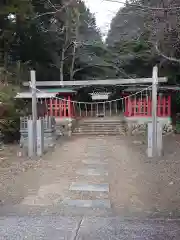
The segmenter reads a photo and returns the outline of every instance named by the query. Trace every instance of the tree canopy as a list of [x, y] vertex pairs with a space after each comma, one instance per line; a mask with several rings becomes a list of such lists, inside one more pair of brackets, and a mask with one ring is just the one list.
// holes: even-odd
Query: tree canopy
[[[103, 69], [106, 65], [103, 60], [102, 51], [96, 51], [97, 46], [103, 46], [100, 32], [96, 25], [96, 19], [86, 7], [83, 1], [45, 0], [34, 0], [30, 1], [14, 0], [10, 1], [3, 1], [0, 5], [0, 66], [1, 72], [12, 73], [9, 68], [18, 62], [30, 68], [35, 68], [37, 71], [37, 77], [41, 80], [64, 80], [98, 78], [102, 73]], [[12, 75], [17, 72], [15, 70]]]
[[143, 0], [128, 0], [124, 7], [120, 9], [112, 21], [106, 42], [109, 48], [113, 53], [118, 55], [116, 60], [116, 64], [119, 68], [123, 69], [131, 75], [136, 76], [144, 76], [151, 75], [152, 67], [154, 64], [158, 64], [160, 70], [160, 74], [163, 75], [168, 76], [172, 82], [176, 82], [179, 78], [179, 68], [180, 58], [179, 53], [180, 13], [180, 2], [176, 0], [174, 1], [162, 0], [149, 0], [151, 1]]
[[[143, 77], [151, 76], [152, 68], [155, 64], [159, 64], [160, 74], [170, 77], [171, 81], [177, 82], [179, 78], [179, 71], [180, 55], [179, 50], [180, 2], [176, 0], [127, 0], [123, 8], [120, 9], [112, 21], [105, 44], [102, 40], [101, 34], [96, 25], [96, 20], [94, 16], [81, 0], [34, 0], [30, 1], [18, 0], [5, 0], [0, 2], [0, 67], [1, 81], [3, 74], [13, 83], [27, 81], [27, 76], [22, 75], [25, 67], [37, 69], [37, 80], [52, 80], [95, 79], [138, 76]], [[15, 75], [19, 79], [17, 82]]]

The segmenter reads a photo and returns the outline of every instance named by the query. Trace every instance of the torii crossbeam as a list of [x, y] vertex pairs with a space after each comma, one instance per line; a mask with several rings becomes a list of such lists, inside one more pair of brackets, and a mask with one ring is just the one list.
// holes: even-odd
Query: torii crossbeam
[[[102, 85], [120, 85], [133, 84], [137, 84], [141, 83], [145, 84], [152, 83], [152, 78], [135, 78], [133, 79], [115, 79], [97, 80], [92, 80], [74, 81], [38, 81], [36, 82], [36, 86], [42, 87], [47, 86], [45, 87], [60, 86], [83, 86]], [[168, 81], [167, 77], [159, 77], [158, 80], [159, 83], [165, 83]], [[23, 85], [27, 87], [29, 86], [29, 82], [24, 82]]]

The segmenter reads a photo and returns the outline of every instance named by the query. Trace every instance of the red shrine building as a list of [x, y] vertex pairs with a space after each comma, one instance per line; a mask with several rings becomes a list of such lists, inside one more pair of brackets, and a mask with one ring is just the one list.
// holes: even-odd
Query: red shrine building
[[[123, 91], [122, 96], [126, 97], [125, 98], [125, 107], [124, 116], [127, 117], [151, 117], [152, 115], [152, 97], [150, 93], [152, 92], [148, 91], [145, 91], [136, 96], [137, 95], [134, 95], [135, 92], [139, 92], [143, 89], [141, 88], [128, 88]], [[169, 88], [165, 89], [165, 91], [162, 90], [164, 89], [160, 87], [158, 90], [157, 99], [157, 115], [160, 119], [162, 117], [164, 118], [168, 117], [169, 119], [171, 116], [171, 93], [168, 92]], [[130, 96], [132, 97], [127, 97]]]
[[[36, 92], [36, 97], [38, 102], [45, 102], [47, 107], [47, 115], [52, 116], [54, 116], [56, 119], [75, 118], [75, 109], [74, 109], [72, 101], [76, 93], [76, 91], [68, 88], [43, 88]], [[17, 94], [16, 98], [20, 98], [22, 99], [29, 100], [33, 97], [30, 91], [25, 91], [27, 92], [22, 92]]]
[[[37, 84], [37, 88], [38, 90], [36, 94], [37, 101], [42, 101], [46, 103], [47, 107], [47, 115], [54, 116], [58, 122], [58, 120], [73, 119], [87, 117], [92, 117], [98, 116], [101, 110], [101, 117], [111, 116], [116, 115], [123, 115], [125, 119], [130, 120], [139, 120], [148, 121], [152, 116], [152, 103], [151, 90], [146, 91], [142, 91], [143, 88], [139, 88], [138, 85], [132, 88], [130, 85], [119, 92], [119, 99], [123, 99], [121, 104], [118, 104], [114, 99], [111, 103], [110, 99], [112, 92], [89, 93], [92, 99], [92, 103], [79, 103], [75, 100], [78, 89], [83, 86], [85, 87], [92, 84], [97, 85], [99, 84], [104, 85], [115, 85], [119, 82], [116, 80], [97, 80], [95, 81], [80, 81], [66, 82], [65, 86], [60, 86], [59, 82], [53, 83], [53, 82]], [[157, 106], [157, 116], [165, 121], [169, 122], [171, 118], [171, 94], [168, 87], [158, 87]], [[31, 92], [29, 88], [25, 91], [20, 93], [15, 97], [29, 100], [32, 98]], [[147, 88], [149, 87], [152, 80], [153, 79], [149, 79], [146, 84], [148, 83]], [[159, 82], [167, 82], [167, 79], [161, 78], [165, 80]], [[28, 86], [28, 83], [25, 83], [26, 87]], [[142, 92], [139, 94], [134, 94], [138, 92]]]

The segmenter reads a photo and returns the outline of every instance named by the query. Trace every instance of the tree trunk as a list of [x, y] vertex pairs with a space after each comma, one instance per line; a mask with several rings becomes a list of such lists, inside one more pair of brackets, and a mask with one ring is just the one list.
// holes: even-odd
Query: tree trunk
[[74, 43], [72, 57], [72, 61], [70, 71], [70, 79], [72, 82], [74, 75], [74, 67], [75, 61], [76, 47], [76, 43]]
[[64, 59], [65, 51], [64, 46], [61, 53], [60, 71], [60, 81], [63, 82], [64, 80]]
[[70, 71], [70, 80], [72, 81], [74, 77], [74, 68], [76, 55], [77, 43], [76, 43], [78, 39], [79, 28], [80, 14], [77, 8], [75, 11], [77, 18], [77, 20], [75, 22], [75, 40], [73, 44], [72, 57], [72, 59]]

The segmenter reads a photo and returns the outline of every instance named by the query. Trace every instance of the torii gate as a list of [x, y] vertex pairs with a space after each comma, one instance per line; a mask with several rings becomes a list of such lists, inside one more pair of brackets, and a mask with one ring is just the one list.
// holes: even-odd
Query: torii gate
[[[100, 85], [98, 86], [122, 85], [141, 84], [139, 83], [146, 84], [151, 83], [152, 85], [152, 78], [133, 78], [129, 79], [116, 79], [94, 80], [72, 81], [37, 81], [36, 83], [36, 87], [47, 87], [71, 87], [84, 86], [82, 87], [91, 86], [95, 86]], [[62, 99], [62, 102], [58, 99], [49, 98], [48, 91], [44, 92], [45, 98], [50, 99], [46, 102], [48, 102], [49, 108], [49, 113], [53, 113], [55, 117], [75, 117], [73, 106], [71, 106], [70, 102], [72, 99], [71, 95], [65, 96], [65, 97], [64, 101], [68, 101], [69, 104], [64, 104]], [[139, 104], [138, 107], [140, 108], [134, 107], [137, 103], [129, 107], [132, 107], [133, 113], [132, 115], [138, 117], [143, 116], [143, 114], [141, 114], [141, 108], [145, 108]], [[132, 109], [128, 107], [133, 100], [128, 99], [130, 100], [127, 105], [127, 100], [125, 103], [125, 109], [126, 107], [125, 115], [126, 117], [130, 117], [129, 112]], [[165, 83], [167, 82], [167, 78], [165, 77], [161, 77], [157, 79], [159, 83]], [[22, 83], [25, 87], [29, 87], [31, 83], [27, 82]], [[63, 113], [65, 114], [61, 114], [62, 104], [64, 109]], [[147, 111], [148, 115], [149, 116], [151, 115], [151, 111]], [[31, 89], [29, 93], [29, 94], [31, 98]], [[149, 108], [151, 108], [152, 102], [150, 105], [149, 103]], [[37, 94], [42, 94], [42, 92], [38, 92]], [[54, 96], [56, 96], [57, 93], [54, 93]], [[140, 109], [140, 112], [137, 111], [137, 109]], [[23, 93], [21, 93], [21, 98], [23, 95]], [[28, 92], [25, 94], [24, 95], [28, 95]], [[82, 117], [81, 113], [79, 117]], [[67, 112], [66, 110], [68, 107]], [[93, 114], [90, 115], [93, 116]]]
[[[82, 87], [95, 86], [101, 86], [122, 85], [141, 84], [139, 83], [145, 84], [152, 83], [152, 78], [133, 78], [129, 79], [116, 79], [94, 80], [72, 81], [37, 81], [36, 83], [36, 87], [44, 87], [48, 88], [54, 87], [58, 88], [59, 86], [62, 87], [75, 87], [80, 86], [78, 87], [84, 86]], [[63, 100], [52, 98], [47, 98], [49, 97], [48, 93], [46, 93], [47, 99], [49, 111], [49, 114], [54, 116], [57, 118], [75, 117], [75, 111], [73, 110], [73, 106], [71, 106], [70, 102], [72, 98], [70, 95], [66, 96], [65, 97], [64, 101], [68, 100], [66, 105], [63, 101]], [[165, 77], [160, 77], [159, 79], [158, 77], [158, 82], [163, 83], [167, 82], [167, 78]], [[124, 113], [126, 117], [128, 117], [127, 112], [131, 109], [127, 107], [131, 104], [127, 104], [127, 100], [125, 103], [126, 112]], [[141, 115], [136, 110], [133, 115], [137, 117]], [[25, 82], [22, 84], [26, 87], [29, 87], [29, 82]], [[84, 116], [83, 115], [81, 109], [80, 112], [80, 117]], [[134, 106], [133, 110], [137, 109], [135, 105], [131, 105]], [[92, 118], [93, 114], [91, 111], [90, 115]], [[40, 95], [41, 91], [36, 94]], [[31, 92], [29, 92], [30, 98], [31, 96]], [[93, 111], [93, 107], [90, 107], [92, 111]], [[84, 117], [89, 115], [84, 113], [85, 115]], [[62, 112], [62, 107], [63, 109], [63, 115]], [[110, 117], [111, 115], [111, 110], [110, 112]], [[138, 108], [141, 109], [141, 106]], [[101, 109], [99, 108], [97, 107], [97, 109]], [[66, 108], [68, 108], [67, 110], [66, 112]], [[150, 106], [148, 107], [151, 107], [151, 103]]]
[[122, 85], [127, 84], [148, 83], [152, 83], [152, 141], [152, 150], [153, 156], [157, 155], [157, 86], [158, 82], [163, 83], [167, 82], [167, 78], [166, 77], [160, 78], [158, 78], [158, 70], [157, 66], [153, 68], [153, 71], [152, 78], [122, 79], [115, 79], [97, 80], [93, 80], [87, 81], [89, 80], [83, 81], [48, 81], [44, 82], [44, 81], [40, 82], [36, 82], [35, 77], [35, 72], [33, 72], [33, 78], [31, 75], [31, 86], [29, 82], [25, 82], [23, 85], [27, 87], [29, 87], [28, 86], [32, 88], [32, 111], [34, 107], [34, 111], [33, 118], [36, 122], [37, 116], [38, 115], [34, 113], [37, 112], [37, 107], [35, 102], [36, 100], [36, 87], [49, 86], [81, 86], [104, 85]]

